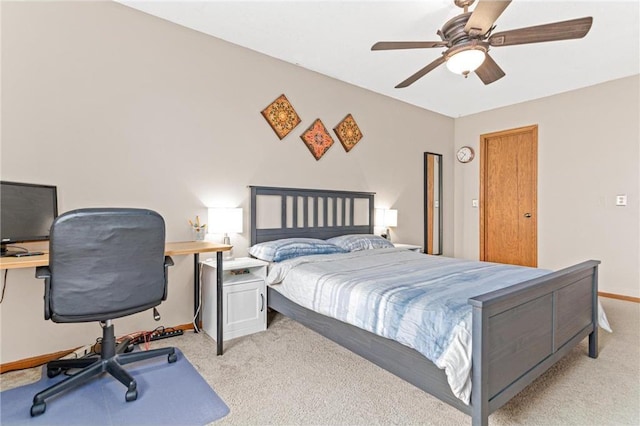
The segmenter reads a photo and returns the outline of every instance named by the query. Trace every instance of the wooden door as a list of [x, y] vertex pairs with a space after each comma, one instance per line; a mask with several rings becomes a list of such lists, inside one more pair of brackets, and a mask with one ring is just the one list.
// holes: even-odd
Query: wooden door
[[486, 261], [537, 267], [537, 125], [488, 134], [481, 135], [480, 146], [480, 259]]

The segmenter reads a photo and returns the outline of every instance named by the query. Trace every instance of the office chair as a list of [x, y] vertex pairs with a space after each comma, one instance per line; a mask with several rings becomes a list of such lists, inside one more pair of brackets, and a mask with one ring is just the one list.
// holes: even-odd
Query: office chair
[[78, 372], [58, 383], [36, 394], [30, 411], [32, 416], [43, 414], [46, 409], [45, 399], [64, 391], [76, 387], [105, 372], [110, 374], [127, 387], [125, 399], [129, 403], [137, 398], [137, 383], [122, 365], [167, 354], [169, 364], [178, 360], [174, 348], [169, 348], [121, 353], [117, 350], [112, 320], [118, 318], [154, 308], [167, 298], [167, 277], [168, 267], [173, 265], [172, 259], [164, 255], [165, 245], [165, 226], [163, 218], [155, 212], [143, 209], [107, 208], [102, 209], [83, 209], [71, 211], [56, 218], [51, 227], [50, 237], [49, 266], [36, 268], [36, 278], [45, 279], [44, 309], [46, 318], [58, 323], [71, 323], [99, 321], [103, 332], [99, 357], [51, 361], [47, 366], [47, 375], [52, 378], [66, 368], [82, 368]]

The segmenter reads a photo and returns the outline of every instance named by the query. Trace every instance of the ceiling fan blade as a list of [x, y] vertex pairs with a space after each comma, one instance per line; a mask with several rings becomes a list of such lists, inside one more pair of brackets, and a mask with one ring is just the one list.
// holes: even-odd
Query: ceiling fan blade
[[593, 17], [585, 17], [572, 20], [558, 22], [495, 33], [489, 37], [488, 41], [491, 46], [504, 46], [553, 41], [583, 38], [588, 33], [592, 25]]
[[480, 0], [471, 15], [465, 26], [465, 32], [473, 36], [486, 34], [491, 28], [497, 19], [510, 4], [511, 0], [500, 0], [496, 1], [488, 0], [484, 1]]
[[492, 58], [488, 53], [485, 55], [485, 59], [483, 63], [475, 72], [482, 81], [486, 85], [490, 84], [496, 81], [505, 76], [504, 72]]
[[383, 50], [406, 49], [428, 48], [441, 47], [446, 46], [446, 42], [440, 41], [403, 41], [399, 42], [387, 41], [382, 41], [374, 44], [371, 48], [371, 50]]
[[402, 88], [406, 87], [410, 85], [434, 69], [446, 61], [444, 54], [414, 74], [402, 82], [395, 86], [395, 88]]

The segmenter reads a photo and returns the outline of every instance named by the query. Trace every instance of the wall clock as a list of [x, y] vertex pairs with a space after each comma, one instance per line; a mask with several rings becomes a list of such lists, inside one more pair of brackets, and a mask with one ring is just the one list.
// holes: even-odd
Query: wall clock
[[456, 156], [459, 162], [463, 163], [467, 163], [473, 160], [473, 159], [475, 155], [473, 148], [472, 148], [468, 146], [463, 146], [457, 151]]

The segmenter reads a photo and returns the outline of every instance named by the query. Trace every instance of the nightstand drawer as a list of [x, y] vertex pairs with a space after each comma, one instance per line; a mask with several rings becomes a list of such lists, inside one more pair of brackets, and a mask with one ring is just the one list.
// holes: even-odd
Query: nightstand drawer
[[224, 322], [224, 339], [230, 339], [242, 336], [266, 329], [266, 295], [264, 281], [258, 280], [232, 286], [223, 290], [224, 306], [229, 306], [229, 309], [225, 309]]

